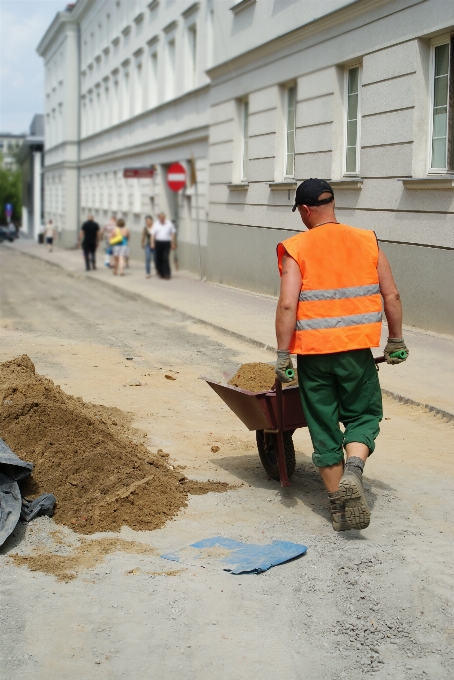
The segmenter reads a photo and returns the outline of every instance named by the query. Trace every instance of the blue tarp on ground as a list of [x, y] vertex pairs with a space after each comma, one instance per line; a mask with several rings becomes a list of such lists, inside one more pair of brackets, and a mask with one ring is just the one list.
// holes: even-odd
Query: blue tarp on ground
[[304, 555], [307, 551], [307, 546], [300, 544], [276, 540], [267, 545], [249, 544], [222, 537], [213, 537], [191, 544], [192, 552], [185, 549], [161, 555], [164, 559], [178, 562], [203, 560], [204, 561], [215, 561], [221, 563], [226, 571], [236, 574], [254, 573], [259, 574], [273, 567]]

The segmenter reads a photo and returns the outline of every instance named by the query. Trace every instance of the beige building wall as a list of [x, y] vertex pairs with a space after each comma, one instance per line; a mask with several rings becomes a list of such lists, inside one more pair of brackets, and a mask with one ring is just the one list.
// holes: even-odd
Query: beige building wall
[[[454, 288], [454, 179], [450, 166], [440, 173], [430, 170], [431, 125], [434, 45], [448, 41], [454, 28], [454, 4], [434, 0], [423, 3], [398, 1], [355, 3], [357, 14], [352, 16], [352, 7], [342, 8], [332, 15], [328, 26], [326, 17], [268, 43], [253, 49], [211, 69], [209, 222], [208, 227], [207, 278], [212, 281], [275, 295], [279, 287], [275, 251], [276, 243], [304, 228], [297, 213], [291, 213], [296, 183], [314, 175], [329, 180], [335, 190], [337, 219], [360, 228], [373, 229], [391, 262], [404, 302], [406, 323], [446, 333], [454, 333], [454, 300], [448, 292]], [[358, 67], [360, 76], [358, 126], [358, 168], [349, 174], [345, 165], [346, 143], [346, 75], [350, 67]], [[288, 86], [296, 86], [295, 166], [294, 177], [285, 177], [283, 161], [286, 127], [283, 94]], [[243, 146], [240, 115], [242, 104], [248, 100], [248, 178], [241, 178], [238, 170]], [[256, 19], [251, 15], [251, 32]]]

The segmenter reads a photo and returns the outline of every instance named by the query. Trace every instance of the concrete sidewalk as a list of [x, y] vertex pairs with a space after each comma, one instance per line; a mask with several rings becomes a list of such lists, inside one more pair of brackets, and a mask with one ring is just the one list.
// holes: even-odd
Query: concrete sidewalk
[[[132, 260], [124, 277], [113, 276], [112, 270], [102, 267], [103, 257], [100, 250], [98, 258], [100, 267], [96, 272], [85, 272], [81, 250], [55, 250], [50, 254], [44, 245], [39, 245], [33, 241], [19, 240], [7, 247], [60, 267], [71, 274], [90, 277], [100, 282], [142, 297], [171, 309], [177, 310], [193, 318], [257, 345], [273, 350], [275, 346], [274, 321], [276, 299], [202, 281], [187, 272], [175, 272], [170, 282], [153, 277], [146, 280], [142, 263]], [[404, 336], [411, 353], [408, 361], [398, 366], [382, 365], [380, 371], [380, 382], [385, 392], [406, 402], [421, 405], [454, 420], [454, 338], [405, 327]], [[381, 355], [386, 340], [387, 330], [384, 324], [381, 350], [373, 350], [376, 356]]]

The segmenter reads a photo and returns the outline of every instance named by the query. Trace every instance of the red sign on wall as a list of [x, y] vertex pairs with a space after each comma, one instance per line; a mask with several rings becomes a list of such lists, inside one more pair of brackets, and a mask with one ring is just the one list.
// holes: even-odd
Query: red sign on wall
[[125, 168], [123, 171], [123, 178], [152, 178], [154, 175], [154, 168], [141, 167], [137, 168]]
[[181, 190], [186, 184], [186, 171], [183, 165], [179, 163], [174, 163], [168, 168], [167, 173], [167, 183], [170, 189], [176, 192]]

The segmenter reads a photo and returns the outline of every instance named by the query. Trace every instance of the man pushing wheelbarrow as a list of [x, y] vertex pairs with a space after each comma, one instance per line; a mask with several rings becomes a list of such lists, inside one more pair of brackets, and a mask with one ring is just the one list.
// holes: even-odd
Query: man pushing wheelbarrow
[[[388, 325], [389, 338], [384, 353], [387, 363], [396, 364], [407, 359], [408, 351], [402, 337], [402, 305], [388, 260], [380, 249], [374, 232], [356, 228], [337, 222], [334, 210], [334, 192], [326, 181], [312, 178], [305, 181], [297, 188], [294, 208], [308, 230], [298, 234], [279, 244], [277, 249], [281, 286], [276, 316], [277, 353], [276, 374], [282, 384], [292, 380], [287, 369], [292, 368], [290, 354], [296, 354], [300, 394], [314, 449], [313, 462], [318, 467], [329, 498], [333, 530], [365, 529], [370, 523], [370, 510], [363, 490], [362, 475], [366, 460], [373, 451], [383, 413], [381, 391], [376, 367], [370, 348], [379, 346], [383, 305]], [[339, 422], [344, 425], [345, 432], [340, 431]]]

